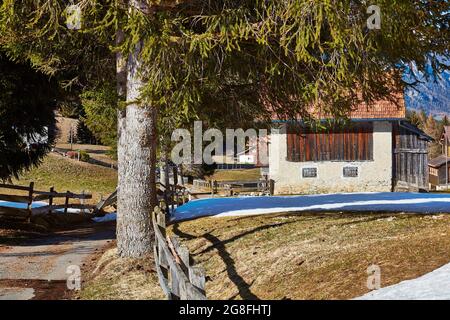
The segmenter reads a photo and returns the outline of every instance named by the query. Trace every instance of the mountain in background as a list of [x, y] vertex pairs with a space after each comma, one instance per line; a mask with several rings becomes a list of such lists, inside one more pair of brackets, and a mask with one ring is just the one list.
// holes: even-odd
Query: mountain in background
[[408, 88], [405, 93], [405, 101], [407, 109], [419, 111], [423, 110], [428, 114], [432, 114], [437, 118], [441, 118], [445, 115], [450, 116], [450, 71], [445, 71], [440, 74], [440, 77], [436, 78], [426, 79], [422, 77], [422, 82], [415, 86], [415, 88]]

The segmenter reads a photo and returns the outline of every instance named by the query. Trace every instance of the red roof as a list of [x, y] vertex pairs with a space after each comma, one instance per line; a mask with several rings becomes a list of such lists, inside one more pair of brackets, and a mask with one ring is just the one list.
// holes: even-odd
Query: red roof
[[[348, 115], [350, 119], [406, 119], [406, 109], [404, 101], [403, 95], [397, 97], [394, 97], [392, 101], [385, 100], [376, 102], [369, 104], [363, 103], [355, 107]], [[316, 113], [315, 117], [323, 119], [327, 119], [327, 115]], [[274, 116], [273, 117], [274, 120], [280, 120], [275, 114], [273, 111]], [[309, 113], [314, 115], [314, 112]], [[311, 108], [312, 110], [315, 108]]]
[[350, 113], [349, 117], [353, 119], [404, 119], [406, 116], [406, 110], [403, 97], [400, 99], [398, 99], [397, 104], [393, 102], [389, 101], [383, 101], [377, 102], [371, 105], [362, 104], [355, 108], [355, 110]]

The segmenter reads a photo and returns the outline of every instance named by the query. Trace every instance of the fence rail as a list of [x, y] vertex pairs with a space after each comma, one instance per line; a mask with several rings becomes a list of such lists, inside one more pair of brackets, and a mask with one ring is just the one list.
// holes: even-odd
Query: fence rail
[[249, 181], [244, 180], [240, 181], [218, 181], [214, 180], [208, 181], [197, 179], [193, 183], [194, 187], [209, 189], [211, 195], [217, 194], [221, 192], [225, 193], [225, 195], [231, 196], [238, 193], [259, 193], [269, 195], [274, 195], [274, 180], [268, 179], [253, 180]]
[[111, 206], [117, 203], [117, 188], [112, 194], [105, 199], [100, 201], [97, 205], [95, 209], [98, 212], [102, 212], [106, 207]]
[[152, 223], [155, 234], [154, 255], [155, 263], [160, 285], [168, 300], [206, 300], [205, 283], [205, 274], [203, 269], [197, 266], [191, 265], [191, 258], [187, 247], [181, 245], [178, 236], [168, 237], [166, 231], [166, 218], [164, 204], [161, 208], [157, 206], [152, 214]]
[[[56, 210], [64, 210], [64, 213], [68, 213], [68, 209], [79, 209], [83, 211], [95, 211], [95, 206], [83, 204], [85, 200], [92, 199], [92, 194], [83, 193], [79, 194], [73, 193], [69, 191], [63, 193], [55, 191], [54, 187], [51, 187], [49, 191], [40, 191], [34, 189], [34, 182], [31, 182], [29, 186], [20, 186], [8, 184], [0, 184], [0, 189], [12, 190], [26, 192], [28, 195], [22, 195], [0, 194], [0, 200], [5, 201], [26, 204], [26, 208], [15, 208], [0, 206], [0, 216], [6, 217], [25, 218], [31, 218], [32, 215], [36, 215], [50, 213]], [[35, 208], [31, 208], [34, 201], [48, 200], [48, 205]], [[65, 199], [64, 204], [54, 204], [54, 199]], [[81, 203], [71, 203], [69, 202], [74, 199], [80, 200]]]

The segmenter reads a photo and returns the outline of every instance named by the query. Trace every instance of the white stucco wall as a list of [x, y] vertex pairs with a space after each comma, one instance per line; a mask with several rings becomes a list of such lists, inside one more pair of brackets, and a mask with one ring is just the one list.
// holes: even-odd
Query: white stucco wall
[[[339, 162], [335, 161], [317, 162], [290, 162], [286, 161], [287, 153], [287, 139], [284, 126], [277, 130], [272, 130], [269, 156], [270, 158], [270, 178], [275, 180], [275, 194], [300, 194], [323, 193], [346, 192], [387, 192], [391, 191], [392, 181], [392, 124], [387, 121], [379, 121], [374, 122], [373, 145], [373, 149], [374, 161], [352, 162]], [[354, 178], [343, 177], [343, 168], [346, 166], [357, 166], [359, 173], [358, 177]], [[318, 171], [318, 178], [302, 178], [302, 169], [305, 167], [316, 167]]]

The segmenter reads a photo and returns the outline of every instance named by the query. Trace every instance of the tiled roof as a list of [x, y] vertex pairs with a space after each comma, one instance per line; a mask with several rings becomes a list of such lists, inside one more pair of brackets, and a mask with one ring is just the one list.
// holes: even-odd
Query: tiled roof
[[384, 118], [393, 119], [404, 119], [406, 116], [406, 110], [403, 98], [398, 101], [399, 105], [389, 101], [383, 101], [377, 102], [371, 105], [362, 104], [358, 106], [355, 110], [350, 113], [349, 117], [353, 119], [386, 119]]
[[441, 155], [436, 158], [429, 160], [429, 166], [436, 168], [438, 168], [445, 164], [445, 163], [450, 161], [450, 157], [446, 157], [445, 155]]
[[[388, 100], [375, 102], [369, 105], [365, 103], [363, 103], [355, 107], [348, 115], [350, 119], [396, 119], [400, 120], [406, 118], [406, 111], [403, 94], [395, 97], [396, 103]], [[313, 105], [310, 109], [310, 114], [317, 118], [324, 119], [330, 118], [325, 115], [318, 112], [314, 112], [315, 107], [314, 109]], [[280, 120], [273, 111], [273, 120]], [[271, 107], [269, 103], [267, 107]]]

